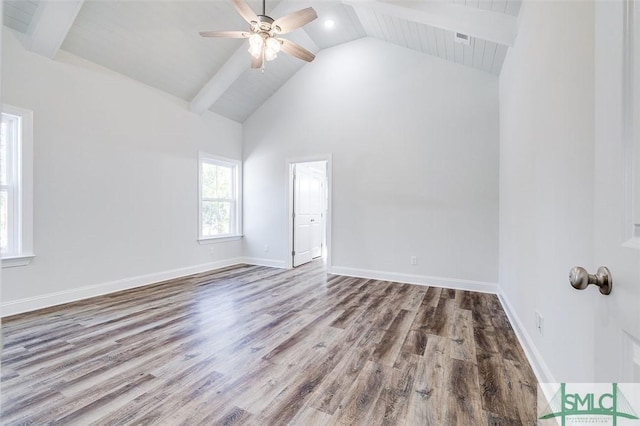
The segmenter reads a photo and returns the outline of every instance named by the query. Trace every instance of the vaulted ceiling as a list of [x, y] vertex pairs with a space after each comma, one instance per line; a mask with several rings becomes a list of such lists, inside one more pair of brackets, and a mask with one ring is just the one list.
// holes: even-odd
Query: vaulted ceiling
[[[313, 65], [281, 53], [275, 61], [267, 62], [265, 73], [250, 68], [246, 40], [201, 38], [198, 32], [210, 30], [245, 30], [247, 25], [227, 0], [4, 0], [4, 24], [15, 31], [27, 49], [54, 59], [58, 51], [62, 49], [187, 101], [192, 111], [200, 114], [207, 109], [239, 122], [247, 118], [302, 67]], [[330, 47], [368, 36], [493, 74], [499, 74], [508, 48], [514, 42], [517, 32], [517, 17], [522, 0], [420, 0], [398, 1], [366, 0], [276, 0], [267, 2], [266, 13], [275, 18], [311, 5], [318, 13], [319, 19], [285, 36], [316, 54]], [[470, 36], [468, 45], [456, 42], [456, 32]], [[261, 1], [248, 0], [254, 11], [261, 11]], [[323, 25], [328, 18], [336, 23], [331, 29]]]

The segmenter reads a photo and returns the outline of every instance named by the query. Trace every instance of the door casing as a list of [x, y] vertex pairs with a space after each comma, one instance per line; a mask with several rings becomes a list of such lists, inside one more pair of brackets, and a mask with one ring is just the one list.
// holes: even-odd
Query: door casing
[[326, 219], [325, 217], [326, 260], [327, 268], [331, 267], [332, 261], [331, 250], [332, 218], [332, 154], [321, 154], [314, 156], [290, 158], [286, 160], [286, 172], [288, 177], [287, 216], [288, 225], [287, 228], [287, 250], [285, 263], [285, 267], [289, 269], [293, 268], [293, 232], [294, 192], [293, 169], [294, 164], [308, 162], [327, 161], [326, 182], [327, 200]]

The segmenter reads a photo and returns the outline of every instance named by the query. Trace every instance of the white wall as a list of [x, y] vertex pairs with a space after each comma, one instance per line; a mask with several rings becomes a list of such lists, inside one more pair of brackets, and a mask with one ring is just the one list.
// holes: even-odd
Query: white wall
[[[594, 299], [592, 292], [578, 292], [569, 285], [568, 273], [573, 266], [591, 267], [593, 254], [593, 205], [594, 135], [593, 121], [594, 101], [594, 18], [593, 3], [568, 1], [564, 2], [525, 2], [520, 12], [519, 34], [515, 46], [509, 51], [500, 78], [500, 283], [503, 293], [529, 340], [529, 345], [545, 359], [537, 367], [541, 376], [561, 381], [593, 381], [593, 357], [584, 355], [591, 353], [594, 345], [591, 325]], [[544, 336], [538, 333], [535, 322], [536, 309], [544, 317]]]
[[[200, 246], [197, 242], [197, 162], [199, 150], [233, 158], [241, 159], [242, 128], [239, 124], [210, 113], [200, 116], [190, 113], [183, 102], [129, 79], [62, 52], [52, 61], [24, 50], [9, 31], [3, 33], [2, 72], [3, 102], [34, 111], [34, 198], [35, 258], [29, 266], [4, 269], [2, 296], [4, 315], [17, 311], [72, 299], [212, 267], [242, 255], [241, 241]], [[110, 283], [102, 287], [85, 287]]]
[[[284, 262], [287, 256], [287, 177], [286, 160], [331, 154], [333, 167], [332, 264], [335, 271], [361, 274], [382, 271], [405, 280], [435, 282], [430, 277], [443, 277], [454, 281], [435, 281], [453, 286], [464, 280], [485, 283], [497, 282], [498, 222], [498, 82], [495, 76], [372, 39], [366, 38], [322, 51], [311, 66], [305, 66], [244, 123], [245, 244], [247, 256]], [[418, 265], [410, 266], [411, 255], [418, 256]], [[271, 252], [262, 251], [268, 244]]]

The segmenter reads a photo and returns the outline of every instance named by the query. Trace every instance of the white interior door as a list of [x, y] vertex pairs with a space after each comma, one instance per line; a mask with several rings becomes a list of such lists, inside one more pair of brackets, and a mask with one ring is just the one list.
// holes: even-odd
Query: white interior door
[[326, 174], [323, 169], [324, 162], [320, 163], [298, 163], [293, 166], [293, 188], [294, 192], [293, 207], [293, 267], [298, 266], [322, 255], [324, 207], [324, 183]]
[[[595, 331], [595, 380], [603, 382], [629, 382], [640, 383], [640, 238], [636, 230], [640, 225], [640, 188], [637, 184], [640, 173], [638, 162], [640, 155], [640, 92], [640, 20], [638, 10], [632, 15], [633, 0], [610, 2], [596, 2], [595, 118], [594, 233], [594, 267], [607, 266], [612, 273], [613, 289], [611, 295], [603, 296], [596, 292], [597, 302], [593, 320]], [[629, 61], [635, 57], [635, 70]], [[575, 319], [578, 325], [581, 319]]]
[[322, 254], [324, 214], [324, 189], [325, 173], [317, 167], [310, 170], [310, 218], [311, 250], [313, 259], [320, 257]]
[[293, 171], [294, 175], [294, 210], [293, 214], [294, 234], [293, 267], [312, 261], [311, 240], [311, 218], [310, 210], [311, 174], [309, 168], [305, 167], [301, 164], [296, 164]]

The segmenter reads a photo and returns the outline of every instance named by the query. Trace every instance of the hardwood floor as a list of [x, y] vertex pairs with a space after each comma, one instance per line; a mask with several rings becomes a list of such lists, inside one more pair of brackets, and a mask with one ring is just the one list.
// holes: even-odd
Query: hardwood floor
[[1, 382], [1, 424], [198, 425], [327, 425], [332, 424], [447, 425], [535, 425], [536, 380], [495, 295], [328, 275], [319, 261], [289, 271], [255, 266], [236, 266], [4, 319]]

